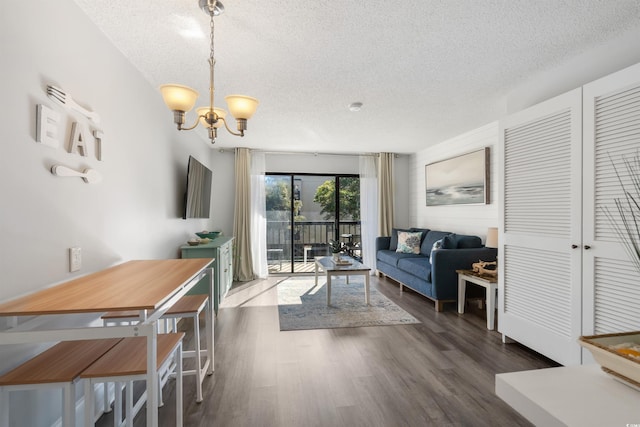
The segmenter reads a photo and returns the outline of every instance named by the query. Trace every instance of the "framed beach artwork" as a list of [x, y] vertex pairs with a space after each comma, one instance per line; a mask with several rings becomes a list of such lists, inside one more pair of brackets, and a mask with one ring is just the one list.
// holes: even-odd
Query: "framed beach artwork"
[[486, 147], [483, 149], [426, 165], [425, 170], [426, 206], [466, 204], [490, 204], [489, 193], [489, 176], [490, 148]]

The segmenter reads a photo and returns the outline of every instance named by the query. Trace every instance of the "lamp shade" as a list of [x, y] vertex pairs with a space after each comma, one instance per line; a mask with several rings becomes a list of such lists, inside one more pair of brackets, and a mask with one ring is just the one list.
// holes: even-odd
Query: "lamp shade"
[[230, 95], [225, 97], [228, 107], [230, 111], [231, 115], [237, 119], [250, 119], [255, 112], [257, 108], [259, 101], [256, 99], [248, 96], [238, 95]]
[[186, 86], [175, 84], [166, 84], [159, 87], [164, 101], [168, 108], [173, 111], [178, 111], [187, 112], [192, 109], [198, 96], [198, 92]]
[[487, 236], [485, 246], [491, 248], [498, 248], [498, 228], [494, 227], [489, 227], [487, 232]]
[[[208, 113], [210, 109], [209, 105], [205, 107], [200, 107], [196, 109], [198, 116], [202, 116], [206, 115], [207, 111]], [[215, 114], [220, 118], [224, 119], [226, 116], [226, 111], [222, 109], [215, 107], [213, 109]], [[205, 119], [202, 117], [200, 117], [199, 121], [203, 126], [208, 128], [209, 126]], [[223, 124], [222, 120], [218, 120], [213, 127], [216, 128], [220, 128]]]

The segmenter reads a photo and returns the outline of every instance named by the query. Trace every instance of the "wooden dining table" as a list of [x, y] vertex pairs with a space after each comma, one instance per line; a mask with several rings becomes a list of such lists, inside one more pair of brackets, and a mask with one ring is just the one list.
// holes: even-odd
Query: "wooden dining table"
[[[211, 266], [214, 260], [209, 258], [193, 259], [139, 260], [130, 261], [53, 286], [0, 304], [0, 316], [14, 316], [11, 327], [0, 332], [0, 344], [38, 343], [101, 338], [112, 338], [142, 336], [147, 337], [147, 426], [158, 426], [158, 382], [156, 361], [157, 345], [157, 322], [164, 313], [204, 277], [208, 276], [210, 301], [213, 301], [213, 270]], [[81, 327], [53, 329], [42, 326], [32, 329], [21, 327], [20, 318], [24, 316], [65, 315], [84, 313], [101, 313], [111, 311], [126, 311], [139, 310], [141, 322], [135, 325], [111, 326], [94, 325]], [[213, 327], [209, 327], [207, 337], [211, 344], [207, 346], [208, 355], [213, 362]], [[213, 311], [209, 309], [207, 321], [213, 326]]]

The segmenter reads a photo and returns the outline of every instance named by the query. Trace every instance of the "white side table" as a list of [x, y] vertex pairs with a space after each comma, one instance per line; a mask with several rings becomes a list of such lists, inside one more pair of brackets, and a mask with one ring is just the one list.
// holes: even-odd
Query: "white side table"
[[471, 270], [455, 270], [458, 274], [458, 313], [463, 314], [466, 300], [466, 281], [483, 287], [486, 289], [487, 328], [490, 330], [494, 330], [495, 318], [495, 310], [497, 306], [497, 277], [481, 276]]

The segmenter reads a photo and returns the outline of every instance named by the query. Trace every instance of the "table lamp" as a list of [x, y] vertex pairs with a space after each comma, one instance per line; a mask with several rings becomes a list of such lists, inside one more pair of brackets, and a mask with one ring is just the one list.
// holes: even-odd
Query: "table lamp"
[[498, 248], [498, 228], [496, 227], [489, 227], [487, 232], [487, 236], [485, 244], [485, 247], [494, 248]]

